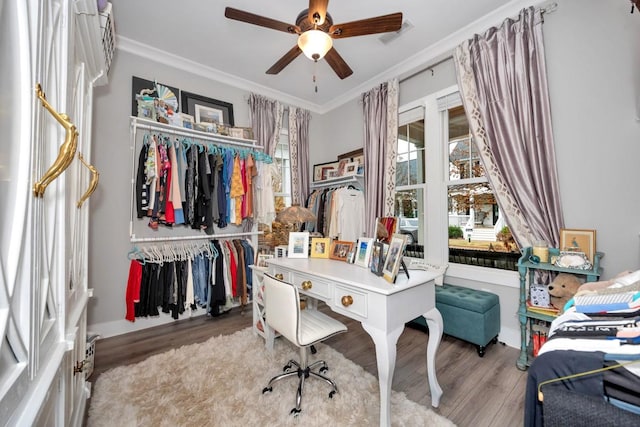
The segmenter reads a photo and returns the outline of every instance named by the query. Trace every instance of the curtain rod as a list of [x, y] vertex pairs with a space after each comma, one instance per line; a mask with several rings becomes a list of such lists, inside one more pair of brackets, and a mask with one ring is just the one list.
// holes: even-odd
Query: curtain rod
[[[433, 75], [433, 68], [434, 68], [452, 59], [454, 55], [450, 54], [442, 59], [434, 63], [422, 68], [403, 78], [399, 80], [399, 84], [414, 77], [426, 71], [431, 70]], [[558, 2], [549, 2], [544, 6], [539, 8], [543, 15], [549, 14], [555, 12], [558, 7]]]

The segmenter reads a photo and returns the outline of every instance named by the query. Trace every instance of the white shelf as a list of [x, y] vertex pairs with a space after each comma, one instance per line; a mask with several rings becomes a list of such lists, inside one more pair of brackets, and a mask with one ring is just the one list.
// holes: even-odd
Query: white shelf
[[311, 189], [328, 187], [349, 184], [353, 184], [360, 189], [364, 189], [364, 175], [351, 175], [349, 176], [343, 176], [334, 178], [330, 178], [325, 180], [319, 181], [314, 181], [311, 185]]

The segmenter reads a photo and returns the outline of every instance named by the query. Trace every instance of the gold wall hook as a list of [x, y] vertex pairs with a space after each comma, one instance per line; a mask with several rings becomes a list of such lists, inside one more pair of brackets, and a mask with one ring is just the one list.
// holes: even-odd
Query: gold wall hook
[[78, 158], [90, 171], [92, 175], [89, 186], [85, 192], [77, 203], [77, 207], [80, 208], [85, 201], [91, 196], [97, 187], [99, 179], [99, 173], [95, 167], [87, 162], [85, 160], [80, 152], [78, 152]]
[[71, 163], [75, 155], [77, 147], [78, 132], [76, 127], [70, 120], [69, 116], [63, 113], [59, 113], [47, 102], [46, 97], [39, 83], [35, 87], [37, 96], [41, 100], [42, 104], [65, 129], [66, 133], [65, 139], [59, 150], [58, 157], [45, 173], [40, 180], [35, 183], [33, 187], [33, 193], [35, 197], [43, 197], [45, 191], [48, 185], [60, 175]]

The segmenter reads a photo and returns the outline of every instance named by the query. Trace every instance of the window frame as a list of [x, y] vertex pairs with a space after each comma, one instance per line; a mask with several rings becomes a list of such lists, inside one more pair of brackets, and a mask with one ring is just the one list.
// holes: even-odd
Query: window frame
[[[459, 91], [456, 84], [399, 107], [399, 113], [420, 106], [424, 107], [425, 136], [425, 177], [424, 204], [423, 208], [425, 233], [424, 252], [425, 261], [429, 263], [449, 266], [446, 273], [447, 284], [464, 285], [473, 282], [483, 282], [517, 288], [519, 287], [519, 277], [518, 272], [463, 264], [449, 263], [448, 232], [448, 198], [449, 176], [448, 135], [448, 116], [447, 111], [440, 111], [437, 100]], [[465, 182], [475, 181], [479, 178], [468, 178]], [[463, 183], [463, 180], [456, 180], [454, 185]], [[486, 177], [480, 179], [486, 182]], [[404, 186], [395, 188], [401, 190]]]

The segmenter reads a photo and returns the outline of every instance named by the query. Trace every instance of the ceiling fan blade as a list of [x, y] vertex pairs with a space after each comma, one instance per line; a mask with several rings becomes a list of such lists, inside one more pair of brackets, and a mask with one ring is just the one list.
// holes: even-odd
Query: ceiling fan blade
[[315, 24], [320, 25], [324, 23], [328, 5], [329, 0], [309, 0], [308, 17], [310, 22], [314, 24], [315, 20], [314, 16], [317, 12], [318, 16], [318, 22]]
[[351, 75], [353, 72], [344, 60], [338, 53], [335, 48], [332, 47], [325, 56], [326, 61], [340, 78], [343, 79]]
[[396, 31], [400, 30], [402, 23], [402, 12], [366, 19], [340, 24], [332, 25], [329, 30], [329, 34], [334, 39], [388, 32]]
[[266, 72], [266, 74], [277, 74], [302, 53], [302, 51], [297, 44], [282, 57], [270, 68]]
[[300, 28], [296, 25], [290, 24], [244, 11], [229, 7], [225, 7], [225, 17], [235, 20], [259, 26], [294, 34], [300, 34]]

